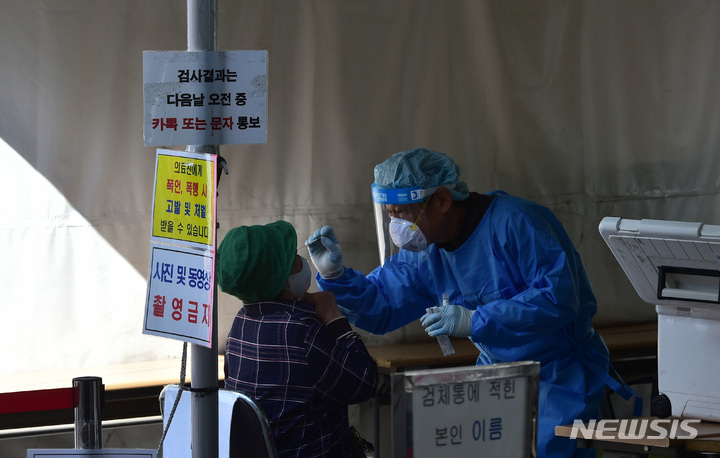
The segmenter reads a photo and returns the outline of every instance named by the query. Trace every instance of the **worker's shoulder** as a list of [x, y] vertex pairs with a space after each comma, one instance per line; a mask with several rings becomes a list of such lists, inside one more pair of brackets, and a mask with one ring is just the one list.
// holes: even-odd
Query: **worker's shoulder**
[[520, 215], [527, 215], [531, 217], [534, 215], [543, 215], [549, 213], [551, 213], [548, 207], [530, 199], [510, 194], [500, 191], [495, 191], [493, 203], [496, 209], [495, 213], [507, 215], [509, 217]]

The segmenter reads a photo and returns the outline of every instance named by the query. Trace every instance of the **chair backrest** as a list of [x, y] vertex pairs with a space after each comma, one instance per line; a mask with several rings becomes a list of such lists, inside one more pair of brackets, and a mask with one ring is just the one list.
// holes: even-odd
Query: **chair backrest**
[[233, 408], [230, 434], [229, 453], [230, 458], [256, 457], [261, 458], [276, 458], [277, 454], [268, 419], [262, 409], [256, 404], [252, 398], [241, 393], [236, 393], [238, 397]]
[[[242, 393], [228, 390], [219, 390], [218, 397], [218, 452], [220, 457], [239, 458], [277, 458], [277, 453], [267, 417], [259, 406], [249, 397]], [[175, 458], [191, 458], [191, 392], [182, 392], [180, 400], [163, 445], [163, 455]], [[178, 384], [166, 385], [160, 396], [164, 427], [166, 424], [178, 391]]]

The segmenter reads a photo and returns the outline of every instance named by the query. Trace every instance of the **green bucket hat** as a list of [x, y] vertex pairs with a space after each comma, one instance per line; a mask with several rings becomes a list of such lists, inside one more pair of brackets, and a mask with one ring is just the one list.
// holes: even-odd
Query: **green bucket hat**
[[222, 291], [232, 295], [247, 303], [251, 303], [274, 298], [281, 292], [289, 276], [296, 254], [297, 236], [294, 227], [286, 221], [279, 221], [265, 225], [243, 226], [232, 229], [226, 234], [217, 251], [216, 275], [219, 287]]

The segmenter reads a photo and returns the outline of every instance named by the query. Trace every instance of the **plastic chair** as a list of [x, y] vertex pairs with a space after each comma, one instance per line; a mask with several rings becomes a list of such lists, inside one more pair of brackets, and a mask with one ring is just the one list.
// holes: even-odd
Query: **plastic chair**
[[[218, 451], [220, 457], [239, 458], [274, 458], [278, 456], [267, 417], [260, 407], [248, 396], [239, 392], [220, 389], [218, 395]], [[178, 406], [173, 418], [163, 445], [163, 455], [175, 458], [191, 458], [191, 395], [189, 391], [182, 393]], [[169, 415], [178, 392], [178, 384], [166, 385], [160, 395], [161, 410], [163, 417], [163, 426], [167, 424]]]
[[230, 458], [252, 457], [263, 458], [274, 458], [278, 456], [267, 417], [260, 407], [250, 397], [234, 391], [238, 396], [233, 408], [230, 434], [229, 453]]

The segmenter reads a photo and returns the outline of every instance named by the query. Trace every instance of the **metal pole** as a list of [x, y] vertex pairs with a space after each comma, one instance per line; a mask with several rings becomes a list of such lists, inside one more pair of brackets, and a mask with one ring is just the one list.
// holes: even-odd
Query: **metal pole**
[[[192, 458], [218, 458], [218, 368], [217, 321], [218, 317], [217, 306], [217, 286], [215, 281], [212, 308], [212, 332], [210, 349], [196, 344], [191, 345], [191, 383], [192, 387], [191, 416]], [[188, 51], [217, 51], [217, 0], [187, 0], [187, 39]], [[218, 154], [217, 147], [210, 145], [188, 145], [187, 151], [212, 153]]]
[[103, 390], [102, 379], [98, 377], [79, 377], [73, 379], [73, 386], [75, 429], [75, 449], [89, 449], [93, 450], [102, 449], [102, 410]]

